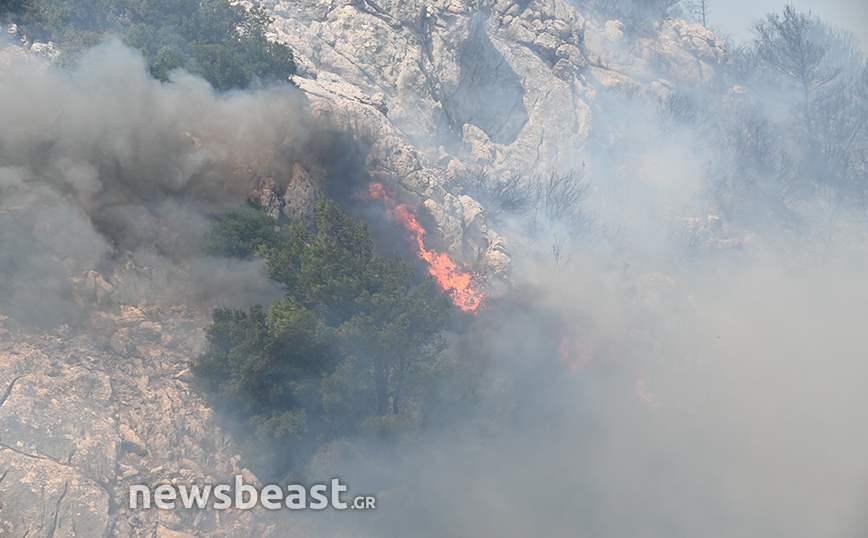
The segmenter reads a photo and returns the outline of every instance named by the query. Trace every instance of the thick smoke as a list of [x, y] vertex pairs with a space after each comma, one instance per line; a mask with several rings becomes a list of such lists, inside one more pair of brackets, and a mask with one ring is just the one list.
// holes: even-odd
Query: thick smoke
[[168, 84], [151, 79], [139, 54], [113, 41], [89, 51], [73, 69], [54, 69], [31, 59], [16, 58], [9, 48], [0, 88], [0, 188], [2, 192], [0, 247], [3, 280], [0, 284], [0, 310], [23, 323], [70, 323], [82, 309], [82, 289], [90, 271], [98, 271], [113, 288], [113, 300], [136, 305], [142, 300], [183, 301], [208, 298], [227, 305], [243, 304], [270, 296], [262, 265], [205, 259], [198, 250], [207, 228], [206, 216], [229, 204], [243, 203], [251, 187], [237, 171], [281, 160], [281, 156], [304, 146], [309, 139], [301, 95], [288, 86], [218, 96], [205, 81], [179, 71]]
[[[514, 256], [512, 289], [495, 298], [457, 338], [456, 348], [486, 361], [486, 405], [509, 407], [510, 423], [501, 437], [446, 429], [422, 452], [405, 451], [397, 463], [410, 485], [382, 497], [377, 529], [391, 536], [765, 536], [864, 535], [868, 528], [868, 466], [863, 455], [868, 447], [868, 397], [862, 387], [868, 368], [862, 361], [868, 287], [865, 283], [864, 156], [866, 107], [861, 55], [848, 34], [823, 26], [813, 38], [829, 51], [816, 68], [810, 127], [805, 129], [804, 94], [790, 76], [738, 49], [714, 86], [665, 88], [659, 95], [598, 94], [594, 132], [575, 164], [588, 184], [579, 230], [561, 220], [539, 221], [540, 211], [503, 212], [498, 222]], [[491, 179], [487, 209], [504, 208], [503, 185]], [[532, 184], [518, 190], [532, 196], [538, 175], [512, 176]], [[354, 480], [373, 484], [383, 469]], [[664, 76], [649, 66], [648, 79]]]

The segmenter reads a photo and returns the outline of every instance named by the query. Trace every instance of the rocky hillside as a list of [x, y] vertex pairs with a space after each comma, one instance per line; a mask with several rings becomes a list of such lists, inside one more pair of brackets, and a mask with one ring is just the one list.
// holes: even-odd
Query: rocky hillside
[[[166, 308], [142, 303], [137, 307], [124, 304], [117, 315], [96, 311], [85, 335], [63, 325], [49, 334], [37, 334], [13, 327], [0, 329], [0, 371], [5, 384], [0, 401], [0, 463], [3, 471], [0, 483], [0, 527], [6, 536], [72, 537], [145, 536], [182, 537], [181, 529], [197, 530], [209, 536], [248, 536], [237, 529], [254, 530], [239, 514], [223, 514], [222, 522], [212, 513], [206, 515], [188, 511], [169, 512], [158, 510], [127, 512], [128, 485], [138, 484], [226, 482], [238, 470], [232, 440], [220, 431], [213, 413], [188, 386], [187, 364], [203, 341], [200, 326], [206, 316], [182, 307]], [[90, 290], [95, 297], [113, 290], [98, 274], [92, 273]]]
[[455, 254], [491, 274], [507, 275], [510, 264], [507, 244], [486, 219], [484, 211], [473, 197], [472, 183], [482, 172], [497, 177], [512, 177], [518, 171], [581, 170], [590, 160], [585, 146], [596, 124], [595, 143], [605, 145], [621, 133], [610, 125], [614, 113], [607, 111], [607, 99], [614, 97], [641, 102], [660, 102], [676, 89], [714, 85], [725, 60], [724, 43], [703, 26], [669, 18], [641, 25], [591, 16], [560, 0], [541, 1], [343, 2], [335, 3], [264, 0], [261, 4], [275, 15], [275, 37], [292, 46], [299, 68], [295, 81], [312, 101], [316, 113], [332, 129], [351, 133], [361, 143], [369, 146], [367, 170], [372, 178], [398, 186], [403, 201], [427, 207], [437, 220], [437, 232]]
[[[508, 276], [511, 262], [507, 242], [487, 219], [485, 209], [472, 195], [471, 180], [482, 172], [504, 177], [518, 170], [577, 169], [587, 160], [585, 146], [598, 124], [607, 124], [604, 103], [608, 94], [642, 100], [664, 98], [672, 88], [714, 83], [725, 56], [722, 42], [701, 26], [667, 18], [637, 30], [617, 20], [599, 20], [561, 0], [534, 0], [530, 2], [443, 0], [429, 2], [354, 0], [343, 2], [265, 0], [260, 3], [273, 14], [275, 36], [293, 48], [300, 69], [294, 81], [310, 100], [313, 113], [326, 130], [348, 135], [365, 155], [369, 177], [391, 185], [404, 202], [428, 208], [438, 228], [430, 231], [451, 253], [491, 274]], [[133, 536], [165, 538], [291, 535], [295, 524], [261, 512], [131, 511], [126, 508], [129, 484], [225, 482], [238, 468], [232, 441], [191, 386], [186, 367], [203, 343], [202, 327], [208, 322], [208, 302], [161, 296], [160, 285], [165, 275], [131, 258], [102, 273], [87, 269], [73, 282], [77, 300], [88, 314], [76, 326], [62, 326], [44, 334], [16, 322], [14, 311], [0, 315], [0, 528], [3, 536], [38, 538]], [[237, 173], [269, 213], [308, 218], [314, 197], [324, 189], [327, 168], [315, 158], [298, 157], [285, 169], [241, 167]]]

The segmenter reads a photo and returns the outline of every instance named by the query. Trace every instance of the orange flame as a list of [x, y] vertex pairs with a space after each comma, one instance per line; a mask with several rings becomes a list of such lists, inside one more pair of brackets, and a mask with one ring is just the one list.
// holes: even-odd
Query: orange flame
[[406, 204], [398, 204], [387, 187], [380, 183], [372, 182], [369, 188], [369, 198], [377, 200], [382, 200], [386, 205], [390, 219], [397, 222], [411, 234], [418, 252], [419, 257], [429, 263], [429, 272], [443, 289], [449, 293], [454, 304], [468, 312], [476, 310], [482, 303], [484, 296], [477, 288], [477, 282], [466, 266], [460, 267], [444, 253], [439, 253], [426, 247], [424, 243], [426, 232]]
[[647, 406], [656, 408], [661, 406], [661, 403], [657, 401], [655, 395], [647, 390], [645, 384], [646, 382], [644, 377], [639, 377], [636, 382], [636, 391], [638, 395], [643, 401]]
[[[569, 370], [570, 374], [576, 374], [597, 359], [613, 364], [622, 369], [635, 370], [631, 366], [620, 358], [616, 350], [611, 349], [598, 351], [594, 346], [579, 339], [563, 336], [558, 349], [559, 360]], [[635, 371], [635, 392], [643, 404], [652, 408], [665, 407], [646, 386], [646, 377], [639, 371]]]
[[594, 358], [594, 349], [577, 339], [571, 339], [564, 335], [559, 346], [559, 357], [561, 362], [567, 366], [571, 373], [575, 374]]

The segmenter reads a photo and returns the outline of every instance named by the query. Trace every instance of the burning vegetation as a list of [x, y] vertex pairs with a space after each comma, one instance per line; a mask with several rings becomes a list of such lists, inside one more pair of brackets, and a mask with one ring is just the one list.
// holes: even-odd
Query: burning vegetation
[[454, 304], [466, 312], [476, 311], [483, 303], [485, 296], [481, 290], [480, 276], [474, 274], [466, 264], [458, 265], [445, 253], [440, 253], [426, 247], [424, 240], [426, 232], [408, 206], [397, 202], [392, 192], [383, 183], [371, 182], [368, 197], [372, 200], [381, 200], [385, 205], [389, 218], [403, 227], [411, 237], [418, 255], [423, 260], [429, 264], [429, 273], [449, 296]]

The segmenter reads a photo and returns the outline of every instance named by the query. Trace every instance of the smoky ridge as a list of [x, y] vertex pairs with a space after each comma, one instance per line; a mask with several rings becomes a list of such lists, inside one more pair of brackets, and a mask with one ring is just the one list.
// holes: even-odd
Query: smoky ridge
[[[0, 81], [0, 134], [0, 336], [20, 354], [24, 335], [47, 334], [82, 363], [44, 351], [46, 372], [81, 376], [83, 366], [107, 375], [121, 410], [115, 426], [118, 472], [108, 477], [115, 535], [135, 535], [146, 526], [196, 535], [419, 535], [724, 536], [864, 531], [865, 492], [861, 336], [864, 307], [866, 83], [864, 56], [850, 34], [789, 6], [755, 21], [755, 42], [736, 44], [699, 22], [705, 2], [517, 3], [452, 13], [426, 6], [424, 26], [396, 2], [336, 12], [334, 26], [313, 7], [263, 2], [300, 66], [293, 82], [224, 92], [182, 69], [157, 82], [141, 54], [116, 41], [105, 41], [62, 70], [5, 50]], [[480, 307], [464, 311], [443, 281], [432, 281], [430, 298], [413, 312], [436, 312], [438, 299], [449, 299], [448, 320], [426, 318], [437, 334], [418, 355], [436, 349], [397, 391], [398, 375], [387, 380], [385, 405], [374, 382], [378, 352], [349, 306], [336, 307], [298, 276], [277, 280], [271, 270], [285, 239], [304, 253], [323, 228], [321, 200], [334, 200], [345, 215], [366, 226], [372, 248], [357, 257], [406, 261], [413, 275], [401, 289], [422, 299], [437, 255], [446, 254], [460, 275], [482, 276]], [[133, 512], [123, 507], [130, 483], [232, 481], [237, 474], [248, 484], [312, 484], [338, 477], [356, 493], [377, 495], [377, 510], [255, 516]], [[425, 44], [448, 59], [402, 71], [400, 90], [389, 87], [389, 70], [359, 46], [355, 30], [387, 18], [394, 30], [376, 43], [416, 43], [416, 25], [427, 27]], [[53, 386], [36, 354], [10, 380], [0, 419], [11, 426], [0, 442], [47, 445], [16, 430], [29, 386]], [[255, 357], [271, 368], [251, 389], [225, 369], [216, 377], [190, 367], [204, 356], [238, 364]], [[240, 245], [215, 232], [229, 215], [256, 226], [263, 242]], [[342, 42], [364, 74], [321, 51], [339, 50]], [[793, 50], [801, 38], [812, 54], [795, 70]], [[106, 467], [68, 456], [89, 477]], [[559, 115], [544, 103], [560, 90]], [[384, 265], [371, 274], [403, 275]], [[498, 117], [506, 100], [521, 105]], [[391, 201], [371, 195], [379, 184]], [[13, 477], [25, 466], [7, 462]]]

